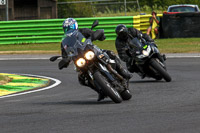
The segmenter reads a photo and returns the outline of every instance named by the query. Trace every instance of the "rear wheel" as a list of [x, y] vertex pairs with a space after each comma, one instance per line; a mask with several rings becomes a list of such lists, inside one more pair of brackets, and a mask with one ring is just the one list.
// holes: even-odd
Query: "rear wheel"
[[170, 76], [167, 72], [155, 59], [151, 59], [150, 63], [153, 68], [167, 81], [165, 82], [170, 82], [171, 81], [171, 77]]
[[122, 99], [120, 95], [116, 89], [112, 87], [112, 86], [102, 74], [98, 71], [94, 73], [94, 79], [98, 84], [102, 90], [104, 94], [111, 98], [115, 103], [121, 103], [122, 101]]

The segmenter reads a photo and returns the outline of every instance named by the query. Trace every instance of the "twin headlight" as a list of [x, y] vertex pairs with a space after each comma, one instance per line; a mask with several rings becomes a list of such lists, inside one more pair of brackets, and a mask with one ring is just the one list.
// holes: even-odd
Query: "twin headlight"
[[80, 58], [76, 61], [76, 65], [79, 67], [83, 67], [86, 63], [86, 60], [84, 58]]
[[95, 55], [93, 51], [89, 51], [85, 54], [85, 58], [88, 60], [92, 60], [93, 59]]
[[87, 52], [86, 52], [84, 56], [86, 58], [79, 58], [76, 62], [76, 64], [78, 67], [82, 67], [86, 64], [86, 60], [92, 60], [93, 59], [95, 55], [93, 51], [89, 51]]

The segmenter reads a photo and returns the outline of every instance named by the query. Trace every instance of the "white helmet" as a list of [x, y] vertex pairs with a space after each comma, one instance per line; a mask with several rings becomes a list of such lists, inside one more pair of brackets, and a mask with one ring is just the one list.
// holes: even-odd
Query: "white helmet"
[[63, 24], [63, 28], [64, 32], [66, 32], [70, 30], [70, 29], [74, 29], [74, 30], [78, 29], [78, 24], [76, 20], [72, 18], [68, 18], [64, 20]]

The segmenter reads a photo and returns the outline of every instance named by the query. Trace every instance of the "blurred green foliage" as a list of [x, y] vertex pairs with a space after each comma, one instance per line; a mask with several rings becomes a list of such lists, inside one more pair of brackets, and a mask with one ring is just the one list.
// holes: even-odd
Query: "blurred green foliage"
[[[92, 0], [58, 0], [58, 2], [79, 2], [81, 1], [81, 3], [74, 3], [62, 4], [58, 4], [58, 16], [59, 18], [76, 17], [95, 17], [108, 16], [112, 15], [115, 16], [123, 16], [125, 11], [123, 3], [119, 4], [102, 4], [105, 3], [112, 3], [108, 1], [100, 2], [95, 2]], [[168, 6], [178, 4], [192, 4], [199, 5], [200, 8], [200, 0], [139, 0], [139, 3], [141, 10], [142, 13], [151, 13], [153, 10], [159, 13], [163, 13], [162, 12], [167, 10]], [[137, 0], [125, 0], [127, 1], [127, 15], [135, 15], [139, 13], [140, 13], [139, 10], [137, 3], [128, 3], [128, 2], [132, 2]], [[115, 2], [124, 2], [124, 0], [115, 0]], [[88, 2], [86, 3], [82, 1], [92, 1], [94, 2]]]
[[141, 8], [145, 8], [143, 7], [147, 6], [151, 8], [151, 10], [159, 10], [157, 9], [167, 10], [168, 6], [172, 5], [181, 4], [192, 4], [199, 5], [200, 7], [200, 0], [139, 0]]
[[[90, 4], [86, 3], [71, 3], [67, 4], [58, 4], [58, 17], [61, 18], [76, 17], [91, 17], [92, 15], [92, 6]], [[58, 2], [71, 2], [68, 0], [58, 0]], [[81, 1], [79, 0], [70, 0], [73, 1]]]

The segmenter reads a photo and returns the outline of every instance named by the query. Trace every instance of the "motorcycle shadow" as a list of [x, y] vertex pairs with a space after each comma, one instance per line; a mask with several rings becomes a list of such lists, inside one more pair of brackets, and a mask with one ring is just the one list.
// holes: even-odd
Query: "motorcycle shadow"
[[153, 80], [138, 80], [132, 81], [134, 80], [130, 81], [128, 82], [130, 83], [135, 83], [133, 84], [138, 83], [164, 83], [166, 81], [162, 80], [157, 80], [151, 79]]
[[52, 102], [38, 103], [44, 106], [47, 105], [45, 106], [54, 105], [95, 105], [110, 104], [116, 104], [114, 102], [108, 99], [109, 100], [103, 100], [99, 102], [94, 100], [74, 100], [66, 101], [56, 102]]
[[74, 105], [93, 105], [106, 104], [116, 104], [114, 102], [110, 100], [106, 100], [100, 101], [99, 102], [95, 100], [91, 101], [93, 100], [87, 100], [83, 101], [71, 101], [63, 102], [63, 104]]

